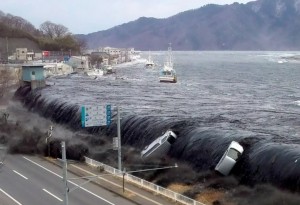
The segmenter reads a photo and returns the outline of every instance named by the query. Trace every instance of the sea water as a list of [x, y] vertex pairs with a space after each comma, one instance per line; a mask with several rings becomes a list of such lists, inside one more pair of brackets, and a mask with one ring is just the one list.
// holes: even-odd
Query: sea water
[[[121, 110], [122, 124], [122, 143], [140, 149], [169, 129], [174, 130], [178, 136], [170, 151], [170, 155], [176, 159], [186, 161], [199, 171], [213, 169], [232, 140], [239, 142], [245, 150], [240, 161], [232, 172], [241, 177], [242, 181], [249, 184], [264, 182], [269, 182], [282, 187], [299, 190], [300, 164], [300, 121], [300, 62], [290, 57], [300, 55], [300, 52], [276, 52], [270, 51], [256, 52], [192, 51], [188, 52], [174, 51], [174, 68], [177, 73], [178, 83], [159, 83], [159, 70], [164, 60], [165, 52], [151, 52], [152, 58], [157, 65], [152, 68], [145, 68], [144, 61], [137, 61], [116, 66], [116, 74], [99, 77], [86, 76], [75, 74], [47, 79], [48, 87], [30, 94], [23, 91], [23, 95], [31, 98], [30, 106], [34, 107], [47, 117], [60, 122], [72, 124], [73, 127], [80, 128], [80, 107], [84, 105], [102, 105], [109, 104], [114, 107], [119, 106]], [[144, 52], [141, 57], [147, 58], [149, 52]]]

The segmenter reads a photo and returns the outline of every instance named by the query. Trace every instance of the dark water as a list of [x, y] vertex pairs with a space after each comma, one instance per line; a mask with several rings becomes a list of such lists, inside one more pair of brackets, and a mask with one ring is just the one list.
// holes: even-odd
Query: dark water
[[[134, 63], [118, 66], [116, 75], [107, 76], [96, 78], [78, 75], [72, 75], [48, 79], [49, 87], [38, 91], [30, 92], [24, 88], [18, 90], [18, 94], [25, 96], [25, 102], [26, 106], [59, 123], [66, 124], [76, 129], [80, 129], [80, 106], [110, 104], [114, 107], [118, 105], [122, 108], [122, 144], [132, 146], [139, 150], [168, 129], [174, 130], [178, 135], [178, 139], [170, 151], [169, 155], [177, 159], [183, 160], [189, 163], [198, 171], [212, 170], [231, 141], [235, 140], [244, 146], [245, 151], [241, 159], [234, 168], [232, 173], [240, 178], [243, 183], [250, 184], [265, 182], [296, 191], [300, 190], [300, 66], [300, 62], [290, 60], [286, 61], [283, 57], [300, 54], [295, 52], [197, 52], [174, 52], [175, 62], [175, 67], [178, 77], [178, 84], [158, 83], [158, 68], [145, 69], [143, 63]], [[152, 52], [155, 61], [162, 64], [164, 56], [162, 52]], [[113, 124], [108, 133], [112, 135], [116, 135]], [[102, 128], [93, 128], [93, 132], [103, 132]]]

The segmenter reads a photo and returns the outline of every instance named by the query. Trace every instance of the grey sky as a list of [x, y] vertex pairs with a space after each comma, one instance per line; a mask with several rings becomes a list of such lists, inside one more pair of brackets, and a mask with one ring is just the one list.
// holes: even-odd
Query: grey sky
[[250, 2], [252, 0], [110, 0], [57, 0], [1, 0], [1, 5], [0, 9], [5, 13], [9, 13], [16, 16], [19, 16], [27, 20], [37, 28], [44, 22], [47, 20], [57, 24], [61, 24], [67, 27], [73, 34], [86, 34], [108, 29], [112, 27], [138, 19], [140, 17], [144, 17], [165, 18], [190, 9], [195, 9], [207, 4], [217, 4], [221, 5], [226, 4], [232, 4], [233, 2], [244, 3]]

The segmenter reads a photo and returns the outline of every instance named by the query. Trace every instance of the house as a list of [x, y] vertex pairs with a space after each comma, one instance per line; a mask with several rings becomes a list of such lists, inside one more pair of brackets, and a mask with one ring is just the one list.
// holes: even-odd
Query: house
[[34, 60], [35, 54], [34, 52], [27, 52], [26, 55], [26, 60], [29, 61], [33, 61]]
[[27, 59], [27, 48], [16, 48], [15, 59], [21, 61], [26, 61]]

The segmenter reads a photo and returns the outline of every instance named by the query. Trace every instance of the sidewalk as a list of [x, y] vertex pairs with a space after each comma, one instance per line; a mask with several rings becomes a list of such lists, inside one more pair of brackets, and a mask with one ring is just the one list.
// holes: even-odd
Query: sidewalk
[[[143, 189], [124, 180], [124, 190], [123, 187], [123, 179], [112, 175], [106, 175], [105, 176], [106, 172], [100, 172], [94, 168], [91, 167], [83, 163], [76, 162], [68, 164], [68, 171], [75, 174], [79, 177], [90, 176], [94, 176], [98, 175], [98, 177], [93, 179], [90, 183], [96, 184], [110, 191], [135, 203], [138, 205], [174, 205], [181, 204], [165, 197], [149, 191]], [[61, 162], [55, 159], [47, 158], [43, 158], [61, 167]]]

